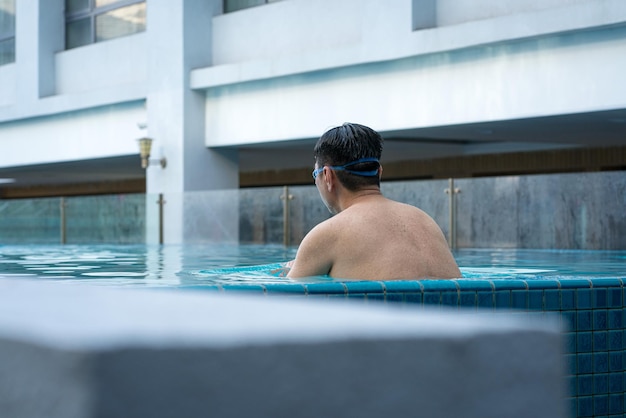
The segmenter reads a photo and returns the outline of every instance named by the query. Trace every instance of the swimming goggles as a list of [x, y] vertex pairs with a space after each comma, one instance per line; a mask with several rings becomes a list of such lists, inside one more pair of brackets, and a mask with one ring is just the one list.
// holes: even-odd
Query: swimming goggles
[[378, 175], [379, 167], [374, 170], [364, 171], [351, 170], [347, 168], [354, 165], [362, 163], [373, 162], [379, 163], [378, 159], [374, 158], [361, 158], [363, 159], [356, 160], [341, 166], [324, 166], [320, 168], [313, 170], [312, 176], [315, 180], [318, 175], [323, 171], [324, 167], [327, 167], [333, 170], [342, 170], [352, 174], [369, 177], [372, 177]]

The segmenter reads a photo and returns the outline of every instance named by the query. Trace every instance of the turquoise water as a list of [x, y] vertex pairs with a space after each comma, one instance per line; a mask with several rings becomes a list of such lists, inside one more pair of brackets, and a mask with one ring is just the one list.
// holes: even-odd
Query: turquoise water
[[[0, 246], [0, 277], [41, 279], [121, 286], [180, 287], [219, 284], [286, 283], [290, 281], [273, 272], [281, 263], [294, 258], [296, 247], [287, 248], [277, 245], [193, 245], [177, 246], [173, 245], [157, 246], [135, 245], [87, 245], [29, 246]], [[626, 278], [626, 251], [581, 251], [494, 249], [464, 249], [455, 252], [455, 256], [465, 278], [508, 279], [512, 278], [537, 279], [596, 277]], [[318, 281], [331, 279], [320, 277]]]

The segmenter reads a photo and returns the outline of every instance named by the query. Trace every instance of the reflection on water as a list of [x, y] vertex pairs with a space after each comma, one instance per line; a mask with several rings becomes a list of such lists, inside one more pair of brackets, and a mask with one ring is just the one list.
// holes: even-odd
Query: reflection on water
[[[104, 245], [0, 246], [0, 277], [36, 278], [122, 286], [156, 286], [177, 287], [211, 282], [210, 277], [197, 274], [200, 270], [281, 262], [295, 257], [295, 249], [287, 249], [281, 246], [261, 245], [240, 246], [226, 245], [157, 246], [143, 245]], [[234, 272], [229, 277], [233, 281], [265, 279], [287, 281], [267, 274], [262, 275], [258, 273], [245, 275]]]
[[[167, 245], [163, 246], [137, 245], [62, 245], [42, 246], [34, 245], [0, 246], [0, 278], [25, 278], [80, 282], [100, 285], [154, 287], [192, 287], [219, 284], [285, 283], [290, 281], [272, 272], [283, 262], [294, 258], [296, 247], [287, 248], [277, 245], [226, 245]], [[465, 249], [454, 252], [465, 278], [495, 279], [512, 278], [529, 279], [587, 277], [618, 277], [626, 279], [626, 251], [582, 251], [491, 249]]]

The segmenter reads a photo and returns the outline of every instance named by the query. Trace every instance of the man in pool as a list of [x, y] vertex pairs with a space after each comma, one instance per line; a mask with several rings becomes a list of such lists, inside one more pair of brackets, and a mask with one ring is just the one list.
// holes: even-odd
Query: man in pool
[[295, 259], [287, 264], [287, 277], [298, 278], [325, 275], [342, 279], [379, 280], [434, 278], [441, 279], [460, 278], [461, 274], [441, 230], [431, 217], [416, 207], [390, 200], [383, 196], [380, 189], [382, 167], [379, 162], [382, 153], [383, 139], [377, 132], [368, 127], [353, 123], [346, 123], [324, 133], [314, 147], [315, 169], [312, 174], [322, 200], [334, 216], [314, 227], [304, 238], [299, 248]]

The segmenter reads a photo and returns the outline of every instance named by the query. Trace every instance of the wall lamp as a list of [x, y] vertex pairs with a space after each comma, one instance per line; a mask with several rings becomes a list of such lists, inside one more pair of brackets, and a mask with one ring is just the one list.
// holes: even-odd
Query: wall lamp
[[139, 142], [141, 161], [141, 165], [143, 169], [147, 169], [151, 162], [156, 162], [160, 163], [161, 167], [164, 169], [167, 165], [167, 161], [165, 157], [163, 157], [160, 159], [149, 159], [152, 145], [152, 139], [147, 137], [143, 137], [138, 140]]

